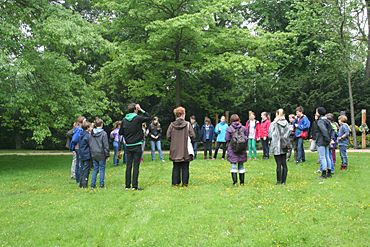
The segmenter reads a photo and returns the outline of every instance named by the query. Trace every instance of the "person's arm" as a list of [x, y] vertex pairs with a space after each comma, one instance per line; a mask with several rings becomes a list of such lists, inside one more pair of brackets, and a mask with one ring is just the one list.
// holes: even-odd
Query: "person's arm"
[[157, 139], [160, 139], [162, 136], [162, 129], [163, 128], [159, 127], [158, 132]]
[[190, 140], [194, 140], [195, 136], [195, 133], [193, 128], [191, 124], [189, 122], [188, 126], [189, 124], [189, 133], [188, 133], [190, 138], [192, 139]]
[[203, 125], [200, 130], [200, 133], [199, 137], [200, 135], [200, 140], [203, 141], [203, 131], [204, 133], [203, 129]]
[[225, 138], [226, 142], [230, 142], [231, 140], [231, 134], [228, 130], [227, 128]]
[[330, 141], [329, 131], [325, 125], [325, 122], [321, 120], [322, 121], [317, 121], [317, 124], [318, 128], [323, 136], [324, 136], [325, 141]]
[[306, 116], [304, 116], [298, 125], [298, 128], [301, 130], [305, 130], [310, 128], [310, 122]]
[[258, 142], [260, 139], [260, 123], [256, 123], [255, 134], [255, 138]]
[[103, 146], [106, 159], [107, 158], [110, 156], [109, 146], [108, 137], [106, 133], [105, 133], [103, 137]]
[[172, 124], [171, 123], [167, 130], [166, 136], [169, 141], [171, 141], [172, 128]]
[[124, 121], [123, 119], [121, 126], [119, 130], [119, 135], [124, 136]]
[[272, 139], [272, 134], [274, 130], [275, 125], [276, 124], [272, 123], [269, 128], [268, 133], [269, 140], [270, 139]]

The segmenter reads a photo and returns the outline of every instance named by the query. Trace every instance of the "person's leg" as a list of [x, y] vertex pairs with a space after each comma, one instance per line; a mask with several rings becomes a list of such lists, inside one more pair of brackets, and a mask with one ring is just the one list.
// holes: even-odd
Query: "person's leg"
[[207, 142], [203, 142], [204, 152], [204, 159], [207, 159]]
[[297, 161], [298, 161], [298, 139], [294, 137], [293, 141], [294, 143], [294, 147], [293, 145], [294, 151], [294, 160]]
[[224, 143], [223, 141], [222, 145], [222, 149], [223, 151], [222, 155], [222, 159], [225, 159], [226, 155], [227, 146], [225, 141]]
[[73, 152], [73, 157], [71, 165], [71, 178], [74, 179], [75, 179], [75, 178], [76, 174], [75, 176], [76, 162], [76, 158], [77, 160], [76, 154], [77, 153]]
[[302, 161], [302, 157], [303, 155], [301, 145], [302, 147], [302, 138], [298, 138], [296, 139], [297, 143], [297, 157], [296, 162], [300, 162]]
[[156, 146], [159, 153], [160, 159], [162, 161], [164, 161], [164, 157], [163, 152], [161, 146], [161, 142], [159, 139], [156, 143]]
[[105, 174], [106, 160], [102, 160], [101, 162], [100, 160], [99, 168], [100, 172], [99, 170], [100, 174], [100, 184], [99, 184], [102, 189], [105, 185]]
[[79, 153], [79, 150], [76, 150], [76, 160], [75, 173], [76, 183], [79, 183], [80, 181], [80, 173], [81, 161]]
[[324, 146], [318, 146], [317, 148], [319, 156], [320, 166], [322, 170], [322, 173], [321, 178], [326, 178], [326, 173], [328, 166], [327, 160], [326, 157], [326, 147]]
[[333, 148], [332, 151], [332, 156], [334, 167], [336, 163], [336, 148]]
[[230, 170], [231, 175], [233, 183], [233, 185], [236, 185], [237, 183], [237, 179], [238, 167], [236, 163], [231, 163]]
[[123, 149], [123, 153], [124, 151], [123, 156], [123, 163], [126, 164], [127, 162], [127, 150], [126, 152], [127, 148], [125, 144], [122, 145]]
[[281, 165], [282, 167], [281, 160], [281, 156], [279, 155], [274, 155], [274, 156], [276, 163], [276, 172], [277, 184], [281, 184], [282, 182], [282, 174]]
[[331, 177], [331, 170], [332, 162], [330, 156], [330, 151], [329, 146], [326, 146], [325, 149], [325, 157], [327, 165], [327, 177]]
[[263, 152], [263, 158], [265, 159], [267, 157], [266, 152], [266, 140], [261, 139], [262, 148]]
[[304, 139], [303, 138], [299, 138], [301, 139], [301, 147], [302, 155], [301, 159], [302, 157], [302, 162], [305, 162], [306, 161], [305, 156], [304, 143]]
[[141, 144], [141, 162], [144, 162], [144, 154], [146, 142], [144, 139], [142, 146]]
[[133, 148], [131, 147], [127, 147], [127, 162], [126, 167], [125, 180], [125, 184], [126, 188], [131, 188], [131, 177], [133, 164], [134, 158], [134, 153], [131, 149]]
[[133, 176], [132, 182], [133, 188], [138, 189], [139, 187], [138, 183], [139, 184], [138, 180], [139, 176], [139, 172], [140, 160], [143, 154], [143, 152], [139, 145], [136, 149], [134, 153]]
[[212, 159], [212, 141], [209, 141], [209, 158]]
[[173, 162], [172, 177], [172, 184], [173, 186], [177, 186], [180, 185], [180, 168], [182, 163], [177, 162]]
[[194, 152], [194, 159], [198, 158], [197, 157], [198, 143], [199, 142], [192, 142], [192, 144]]
[[333, 155], [332, 149], [329, 148], [329, 153], [330, 167], [329, 165], [332, 174], [333, 172], [334, 174], [334, 161], [333, 157], [332, 153]]
[[281, 156], [282, 172], [282, 184], [286, 184], [286, 182], [288, 171], [287, 163], [286, 154], [282, 154]]
[[155, 145], [156, 145], [155, 141], [151, 140], [150, 142], [151, 148], [151, 155], [152, 161], [155, 161]]
[[181, 167], [182, 185], [186, 187], [188, 186], [189, 182], [189, 166], [190, 162], [188, 160], [187, 162], [183, 162]]
[[342, 147], [343, 159], [343, 165], [344, 169], [347, 169], [348, 165], [348, 159], [347, 150], [347, 146], [343, 145]]
[[218, 152], [221, 145], [220, 141], [219, 143], [218, 141], [216, 144], [214, 155], [215, 156], [213, 156], [216, 160]]
[[94, 188], [96, 187], [96, 179], [99, 169], [99, 165], [98, 161], [94, 160], [93, 161], [93, 171], [92, 176], [91, 187]]
[[115, 141], [113, 143], [114, 156], [113, 154], [113, 165], [116, 166], [119, 164], [118, 156], [119, 148], [119, 143]]
[[244, 185], [245, 179], [245, 172], [246, 172], [244, 167], [244, 163], [243, 162], [239, 162], [238, 165], [238, 169], [239, 175], [240, 185]]
[[255, 160], [257, 157], [256, 141], [255, 139], [252, 139], [252, 146], [254, 157]]
[[253, 139], [248, 139], [248, 153], [249, 159], [252, 159], [252, 143]]
[[80, 178], [80, 188], [87, 188], [88, 184], [88, 180], [90, 167], [90, 160], [85, 160], [87, 161], [82, 161], [81, 171]]

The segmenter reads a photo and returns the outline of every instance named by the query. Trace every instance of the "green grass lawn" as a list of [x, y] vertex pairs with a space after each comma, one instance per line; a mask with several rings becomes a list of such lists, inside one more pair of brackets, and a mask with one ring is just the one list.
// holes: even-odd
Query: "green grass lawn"
[[352, 154], [350, 156], [350, 169], [344, 172], [337, 170], [335, 176], [321, 183], [315, 171], [318, 167], [315, 154], [308, 155], [310, 161], [299, 167], [290, 162], [287, 186], [275, 186], [275, 164], [273, 160], [265, 161], [251, 161], [247, 163], [246, 185], [242, 187], [232, 187], [229, 171], [229, 164], [225, 161], [194, 161], [191, 165], [190, 184], [189, 188], [172, 188], [170, 184], [172, 163], [146, 162], [141, 166], [140, 183], [145, 191], [124, 191], [124, 167], [113, 167], [110, 159], [106, 173], [106, 189], [79, 189], [70, 177], [70, 156], [0, 156], [0, 246], [369, 246], [370, 240], [369, 226], [370, 222], [370, 154]]

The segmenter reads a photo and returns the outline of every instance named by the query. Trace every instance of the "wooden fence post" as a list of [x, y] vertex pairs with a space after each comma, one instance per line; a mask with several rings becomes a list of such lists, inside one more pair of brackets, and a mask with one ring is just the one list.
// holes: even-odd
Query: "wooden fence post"
[[[366, 149], [366, 132], [367, 131], [363, 130], [362, 135], [362, 149]], [[366, 124], [366, 109], [363, 109], [362, 112], [362, 125], [365, 126]]]

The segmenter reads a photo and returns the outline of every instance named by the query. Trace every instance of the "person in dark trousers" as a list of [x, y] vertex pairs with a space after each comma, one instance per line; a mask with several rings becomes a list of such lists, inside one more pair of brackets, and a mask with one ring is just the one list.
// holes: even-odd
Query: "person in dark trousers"
[[76, 182], [78, 185], [80, 182], [80, 175], [81, 161], [79, 151], [79, 142], [81, 133], [83, 132], [82, 125], [86, 119], [85, 117], [81, 116], [80, 116], [76, 119], [77, 125], [73, 131], [73, 135], [71, 140], [70, 143], [70, 150], [74, 152], [74, 154], [76, 154], [75, 172], [75, 176]]
[[193, 138], [192, 143], [193, 148], [194, 152], [194, 161], [197, 158], [198, 144], [201, 140], [200, 138], [201, 134], [200, 126], [199, 125], [196, 121], [196, 117], [194, 115], [190, 117], [190, 122], [192, 126], [195, 133], [195, 138]]
[[325, 179], [331, 176], [331, 163], [329, 146], [334, 138], [334, 133], [330, 122], [325, 115], [327, 110], [323, 107], [318, 107], [316, 110], [316, 114], [318, 118], [317, 123], [316, 143], [318, 152], [319, 154], [320, 166], [322, 170], [321, 179]]
[[[143, 153], [142, 149], [142, 145], [144, 141], [144, 134], [142, 130], [142, 123], [150, 121], [151, 118], [149, 114], [143, 110], [139, 104], [132, 103], [128, 105], [128, 114], [124, 118], [121, 123], [121, 127], [118, 133], [123, 136], [125, 140], [126, 144], [127, 159], [126, 170], [125, 182], [126, 190], [132, 189], [133, 190], [143, 190], [138, 186], [139, 169], [141, 158]], [[142, 116], [137, 114], [142, 113]]]
[[190, 162], [193, 158], [189, 150], [193, 147], [189, 147], [191, 142], [195, 137], [195, 133], [192, 126], [189, 122], [185, 121], [185, 108], [181, 107], [177, 107], [174, 111], [174, 113], [176, 120], [170, 124], [166, 135], [170, 143], [170, 160], [173, 161], [172, 180], [172, 186], [179, 186], [182, 182], [182, 186], [187, 187], [189, 183], [189, 168]]
[[90, 148], [89, 144], [91, 136], [92, 125], [89, 121], [84, 121], [82, 125], [83, 132], [81, 134], [79, 140], [79, 153], [81, 162], [80, 173], [80, 178], [79, 187], [82, 188], [86, 188], [88, 187], [88, 183], [90, 171], [92, 165], [92, 161]]
[[95, 127], [92, 131], [92, 135], [90, 139], [89, 145], [93, 163], [93, 169], [91, 187], [94, 188], [96, 187], [96, 178], [98, 173], [100, 173], [100, 178], [99, 182], [100, 188], [104, 188], [105, 184], [105, 173], [106, 161], [110, 155], [108, 137], [107, 133], [103, 129], [103, 120], [98, 117], [95, 121]]
[[304, 140], [308, 138], [308, 131], [310, 127], [310, 122], [306, 115], [304, 114], [304, 110], [302, 106], [298, 106], [296, 109], [296, 114], [297, 118], [295, 122], [295, 135], [297, 143], [297, 151], [298, 151], [296, 163], [300, 163], [305, 162], [305, 161]]
[[207, 154], [209, 154], [209, 159], [214, 159], [212, 156], [212, 145], [214, 138], [214, 126], [212, 125], [211, 120], [207, 117], [206, 116], [204, 125], [202, 126], [201, 133], [201, 139], [204, 145], [204, 159], [207, 159]]
[[276, 171], [277, 185], [282, 184], [286, 184], [286, 182], [288, 171], [286, 155], [290, 146], [289, 138], [290, 134], [290, 129], [288, 121], [285, 118], [285, 114], [283, 109], [276, 110], [276, 115], [275, 119], [271, 124], [269, 130], [269, 136], [271, 139], [271, 146], [270, 148], [271, 152], [274, 156], [276, 163], [277, 167]]
[[262, 112], [261, 115], [261, 121], [259, 131], [259, 137], [261, 141], [263, 149], [263, 159], [269, 159], [269, 144], [268, 131], [271, 124], [270, 117], [268, 113], [266, 112]]
[[151, 147], [151, 151], [152, 161], [155, 161], [155, 150], [157, 149], [159, 153], [160, 159], [163, 163], [164, 162], [164, 158], [162, 150], [161, 142], [162, 130], [161, 125], [159, 122], [159, 121], [158, 117], [154, 117], [152, 122], [149, 126], [149, 131], [148, 135], [150, 139]]
[[287, 161], [288, 163], [290, 159], [293, 152], [294, 150], [294, 160], [297, 160], [297, 144], [295, 136], [295, 125], [294, 127], [295, 120], [295, 116], [294, 114], [290, 114], [289, 117], [289, 121], [290, 137], [289, 135], [290, 144], [292, 148], [289, 149], [287, 155]]

